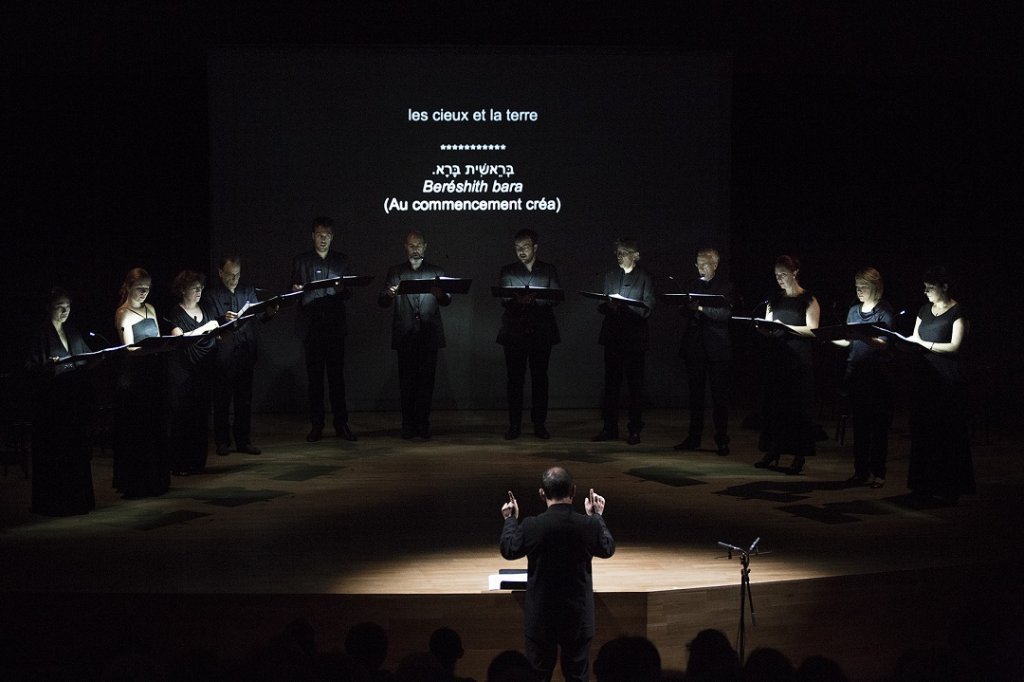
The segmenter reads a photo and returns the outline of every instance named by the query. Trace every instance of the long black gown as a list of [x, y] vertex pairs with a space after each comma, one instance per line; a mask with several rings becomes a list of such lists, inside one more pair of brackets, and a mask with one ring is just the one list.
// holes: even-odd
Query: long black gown
[[[770, 455], [789, 453], [797, 457], [815, 455], [813, 348], [813, 340], [778, 330], [769, 337], [765, 365], [764, 404], [762, 414], [762, 428], [759, 441], [760, 450]], [[812, 294], [806, 291], [796, 297], [788, 297], [780, 293], [770, 302], [773, 320], [796, 326], [806, 325], [806, 312], [813, 299]]]
[[[974, 492], [974, 476], [969, 437], [967, 384], [961, 364], [961, 353], [946, 353], [924, 352], [913, 357], [913, 406], [911, 412], [911, 451], [908, 475], [908, 488], [918, 494], [939, 496], [955, 501], [961, 494]], [[918, 336], [925, 342], [947, 343], [952, 340], [953, 325], [957, 319], [967, 319], [959, 302], [939, 316], [932, 315], [931, 304], [925, 304], [918, 313], [920, 321]]]
[[[128, 352], [121, 365], [115, 390], [115, 421], [113, 443], [114, 454], [113, 485], [126, 498], [137, 498], [163, 495], [169, 488], [170, 477], [164, 434], [165, 430], [163, 417], [166, 369], [163, 356], [159, 354], [141, 355], [139, 351]], [[148, 338], [160, 336], [156, 319], [148, 315], [132, 325], [133, 337], [136, 343]]]
[[53, 364], [49, 358], [66, 358], [91, 351], [76, 328], [64, 324], [64, 330], [69, 346], [65, 348], [52, 323], [47, 320], [33, 337], [30, 360], [36, 380], [34, 414], [32, 425], [32, 491], [31, 512], [52, 517], [85, 514], [96, 507], [91, 468], [91, 451], [89, 442], [90, 412], [90, 382], [85, 367], [67, 362]]
[[[212, 352], [215, 341], [211, 338], [199, 338], [195, 342], [169, 354], [168, 363], [168, 423], [167, 442], [171, 471], [180, 474], [193, 474], [203, 472], [207, 458], [211, 388], [210, 384]], [[198, 321], [176, 305], [166, 321], [170, 328], [179, 328], [184, 332], [194, 331], [208, 321], [204, 312]]]

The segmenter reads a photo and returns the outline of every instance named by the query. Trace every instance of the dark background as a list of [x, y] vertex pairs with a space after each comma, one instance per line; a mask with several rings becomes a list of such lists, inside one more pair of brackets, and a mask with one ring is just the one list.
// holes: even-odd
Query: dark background
[[[826, 313], [850, 303], [851, 273], [868, 262], [883, 271], [892, 303], [915, 312], [922, 300], [920, 274], [929, 264], [944, 263], [957, 275], [957, 297], [971, 308], [973, 360], [1004, 378], [1018, 376], [1020, 236], [1021, 16], [1020, 3], [836, 3], [621, 3], [370, 3], [343, 9], [337, 3], [304, 3], [300, 6], [115, 2], [73, 5], [19, 2], [7, 5], [3, 24], [4, 184], [3, 208], [4, 362], [16, 361], [15, 340], [41, 305], [41, 293], [59, 281], [75, 296], [74, 319], [80, 327], [107, 326], [125, 270], [146, 263], [158, 288], [181, 269], [209, 264], [211, 243], [207, 60], [210, 48], [244, 46], [568, 46], [680, 52], [727, 51], [733, 58], [730, 272], [750, 302], [772, 290], [771, 261], [781, 252], [800, 256], [804, 283], [819, 295]], [[165, 309], [170, 300], [159, 291], [155, 303]]]

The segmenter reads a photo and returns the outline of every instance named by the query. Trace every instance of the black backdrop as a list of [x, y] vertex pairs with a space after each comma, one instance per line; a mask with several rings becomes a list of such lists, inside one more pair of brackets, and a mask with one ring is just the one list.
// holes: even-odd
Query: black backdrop
[[[217, 50], [209, 60], [213, 253], [241, 251], [249, 280], [273, 291], [288, 291], [291, 255], [310, 249], [311, 217], [326, 213], [337, 220], [335, 247], [349, 255], [355, 273], [376, 275], [375, 285], [355, 292], [350, 304], [346, 367], [351, 409], [398, 409], [397, 370], [390, 346], [390, 312], [375, 304], [387, 267], [404, 259], [403, 232], [413, 227], [426, 233], [429, 258], [452, 276], [472, 278], [473, 288], [443, 312], [449, 346], [442, 354], [435, 401], [440, 407], [497, 408], [505, 404], [503, 350], [495, 343], [501, 309], [489, 293], [501, 265], [515, 260], [511, 237], [524, 226], [541, 233], [540, 258], [556, 263], [569, 299], [557, 309], [563, 341], [553, 354], [552, 407], [594, 406], [601, 393], [601, 351], [596, 342], [600, 319], [595, 303], [571, 292], [599, 288], [602, 273], [615, 267], [612, 239], [626, 234], [640, 241], [641, 262], [669, 291], [678, 285], [667, 277], [691, 279], [693, 253], [701, 244], [715, 244], [728, 256], [729, 58], [722, 56], [587, 50], [438, 49], [376, 49], [370, 50]], [[306, 394], [300, 343], [291, 308], [263, 330], [263, 367], [257, 378], [255, 404], [277, 412], [302, 405]], [[657, 405], [678, 402], [682, 383], [671, 369], [678, 345], [678, 311], [655, 309], [648, 397]], [[424, 201], [507, 201], [486, 210], [417, 210]], [[437, 183], [457, 191], [437, 193]]]
[[[887, 276], [889, 296], [897, 306], [915, 309], [920, 302], [920, 271], [933, 262], [945, 262], [959, 277], [959, 296], [972, 309], [974, 355], [1016, 381], [1020, 364], [1015, 346], [1022, 330], [1014, 294], [1019, 284], [1016, 234], [1020, 228], [1021, 17], [1019, 3], [938, 4], [912, 9], [893, 1], [843, 7], [780, 3], [713, 3], [679, 13], [676, 2], [606, 8], [568, 3], [522, 4], [503, 9], [456, 2], [440, 8], [370, 2], [348, 11], [326, 2], [263, 7], [258, 17], [234, 2], [207, 8], [180, 3], [61, 5], [15, 2], [5, 10], [2, 75], [7, 114], [3, 213], [4, 366], [17, 364], [17, 338], [37, 313], [43, 291], [56, 281], [73, 290], [73, 318], [81, 327], [108, 328], [118, 285], [127, 268], [146, 263], [161, 287], [181, 268], [208, 266], [212, 249], [207, 61], [210, 50], [241, 45], [360, 47], [407, 45], [574, 47], [666, 52], [725, 51], [733, 56], [729, 246], [731, 274], [751, 301], [772, 288], [770, 260], [782, 251], [802, 257], [806, 282], [829, 306], [847, 303], [850, 274], [863, 263], [873, 263]], [[166, 308], [170, 297], [158, 290], [157, 305]]]

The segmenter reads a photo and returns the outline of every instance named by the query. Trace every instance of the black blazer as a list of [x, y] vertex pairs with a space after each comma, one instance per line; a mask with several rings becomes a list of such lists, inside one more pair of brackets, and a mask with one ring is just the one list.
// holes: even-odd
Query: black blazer
[[594, 613], [592, 571], [592, 557], [607, 558], [614, 554], [615, 543], [600, 514], [589, 516], [574, 511], [571, 504], [554, 504], [539, 516], [527, 517], [518, 524], [513, 516], [505, 520], [500, 541], [501, 554], [506, 559], [512, 560], [527, 556], [528, 564], [525, 622], [525, 635], [543, 638], [558, 637], [592, 636], [594, 632]]
[[444, 275], [443, 269], [425, 261], [415, 271], [407, 261], [390, 268], [385, 279], [385, 286], [378, 298], [378, 302], [381, 307], [390, 307], [394, 302], [394, 310], [392, 328], [392, 348], [396, 350], [407, 350], [415, 348], [436, 350], [445, 347], [446, 342], [440, 308], [451, 303], [451, 296], [445, 293], [439, 301], [431, 293], [400, 295], [392, 299], [387, 293], [387, 289], [403, 280], [414, 280], [433, 279]]
[[[529, 343], [540, 345], [553, 345], [561, 342], [553, 310], [558, 301], [536, 300], [528, 305], [522, 305], [515, 298], [502, 300], [505, 309], [502, 316], [502, 325], [496, 341], [503, 345]], [[503, 287], [520, 287], [525, 286], [561, 289], [555, 265], [536, 260], [531, 272], [519, 261], [502, 267], [499, 277], [499, 285]]]

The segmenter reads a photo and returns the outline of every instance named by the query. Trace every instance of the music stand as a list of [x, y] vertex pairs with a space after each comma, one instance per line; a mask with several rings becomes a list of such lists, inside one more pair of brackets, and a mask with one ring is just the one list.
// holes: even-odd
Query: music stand
[[755, 612], [751, 592], [749, 576], [750, 570], [749, 566], [750, 556], [761, 553], [757, 548], [761, 537], [757, 537], [747, 550], [729, 543], [718, 541], [718, 545], [726, 549], [728, 553], [727, 558], [731, 560], [734, 552], [739, 555], [741, 563], [740, 606], [738, 633], [738, 653], [741, 664], [743, 663], [745, 650], [745, 615], [748, 603], [752, 625], [756, 626]]
[[631, 307], [635, 307], [644, 310], [650, 309], [644, 301], [637, 299], [632, 299], [621, 296], [617, 294], [609, 294], [586, 291], [578, 291], [579, 294], [587, 298], [608, 302], [614, 301]]
[[395, 295], [422, 294], [431, 293], [432, 289], [436, 287], [446, 294], [467, 294], [473, 280], [464, 278], [441, 277], [418, 279], [404, 279], [400, 281]]
[[564, 289], [541, 287], [533, 287], [526, 285], [517, 287], [492, 286], [491, 291], [492, 297], [499, 298], [512, 298], [524, 295], [531, 295], [537, 300], [564, 301]]
[[686, 305], [693, 301], [699, 305], [705, 307], [729, 307], [728, 299], [724, 295], [720, 294], [682, 293], [659, 293], [655, 295], [657, 299], [668, 304], [679, 306]]

